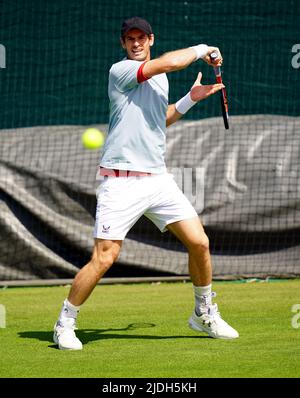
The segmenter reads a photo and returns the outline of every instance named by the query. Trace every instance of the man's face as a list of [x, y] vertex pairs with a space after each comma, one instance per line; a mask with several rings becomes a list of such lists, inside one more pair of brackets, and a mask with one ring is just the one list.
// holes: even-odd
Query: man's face
[[127, 57], [132, 60], [141, 61], [150, 60], [150, 48], [154, 42], [154, 34], [148, 35], [142, 31], [138, 29], [133, 29], [128, 31], [125, 35], [121, 40], [122, 47], [127, 51]]

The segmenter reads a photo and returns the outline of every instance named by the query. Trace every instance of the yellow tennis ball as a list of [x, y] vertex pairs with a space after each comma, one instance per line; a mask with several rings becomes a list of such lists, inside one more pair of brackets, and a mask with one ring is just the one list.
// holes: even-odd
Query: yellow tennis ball
[[84, 132], [82, 136], [82, 142], [84, 147], [88, 149], [97, 149], [103, 146], [105, 139], [104, 133], [99, 130], [96, 128], [89, 128], [84, 131]]

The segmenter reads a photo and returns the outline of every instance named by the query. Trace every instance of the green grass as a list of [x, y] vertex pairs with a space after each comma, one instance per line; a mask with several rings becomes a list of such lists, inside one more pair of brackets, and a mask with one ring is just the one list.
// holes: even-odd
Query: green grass
[[[300, 303], [300, 279], [273, 283], [248, 283], [214, 282], [214, 290], [219, 294], [216, 299], [224, 319], [239, 331], [241, 337], [236, 340], [216, 340], [187, 328], [187, 321], [194, 303], [191, 283], [174, 283], [98, 286], [83, 307], [79, 316], [77, 334], [84, 344], [83, 351], [59, 351], [52, 341], [52, 329], [63, 301], [70, 287], [10, 288], [0, 290], [0, 304], [5, 304], [7, 315], [6, 328], [0, 329], [0, 377], [36, 378], [81, 377], [109, 378], [114, 377], [221, 377], [283, 377], [300, 377], [300, 328], [294, 329], [291, 324], [293, 304]], [[131, 324], [136, 324], [134, 329], [127, 328]]]

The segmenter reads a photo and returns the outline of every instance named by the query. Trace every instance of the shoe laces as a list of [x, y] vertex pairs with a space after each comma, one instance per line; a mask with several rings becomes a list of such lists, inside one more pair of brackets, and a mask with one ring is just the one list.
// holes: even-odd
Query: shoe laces
[[216, 303], [211, 305], [208, 308], [208, 312], [207, 312], [208, 314], [211, 319], [211, 320], [215, 320], [217, 318], [221, 318], [221, 317], [220, 313], [218, 309], [218, 305]]
[[204, 324], [210, 328], [214, 329], [221, 319], [222, 319], [220, 313], [219, 313], [217, 304], [214, 304], [207, 307], [205, 312], [203, 312], [200, 316], [202, 320], [203, 324]]

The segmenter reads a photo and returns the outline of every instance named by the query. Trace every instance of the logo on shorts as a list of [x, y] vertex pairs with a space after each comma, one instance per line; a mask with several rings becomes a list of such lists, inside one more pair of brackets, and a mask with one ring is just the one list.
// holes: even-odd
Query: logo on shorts
[[110, 227], [110, 226], [105, 227], [105, 225], [103, 225], [102, 228], [102, 233], [109, 233]]

